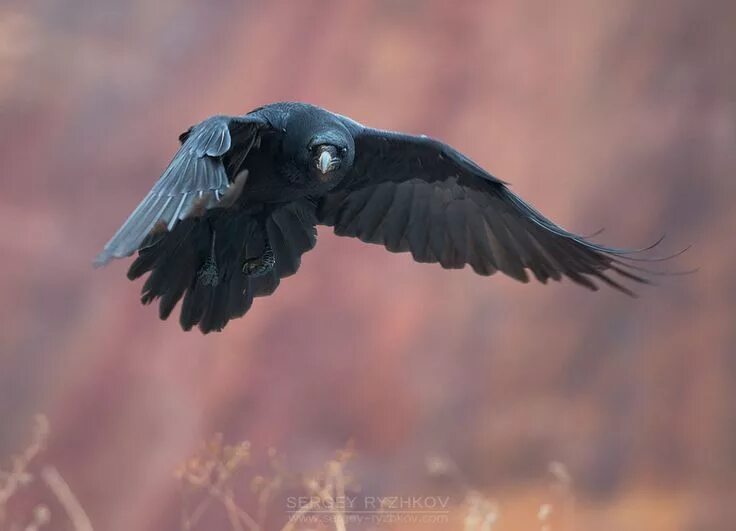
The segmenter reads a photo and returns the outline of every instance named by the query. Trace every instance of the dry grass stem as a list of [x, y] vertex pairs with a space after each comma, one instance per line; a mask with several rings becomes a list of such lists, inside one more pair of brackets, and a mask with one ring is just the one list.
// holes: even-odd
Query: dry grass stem
[[42, 469], [41, 475], [47, 485], [62, 506], [73, 525], [75, 531], [93, 531], [93, 527], [89, 518], [66, 482], [56, 469], [51, 466], [47, 466]]

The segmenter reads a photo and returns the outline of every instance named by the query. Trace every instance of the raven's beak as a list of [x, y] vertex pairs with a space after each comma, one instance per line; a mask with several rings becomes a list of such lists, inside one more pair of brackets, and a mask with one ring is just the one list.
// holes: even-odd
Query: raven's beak
[[322, 173], [322, 174], [326, 174], [331, 168], [332, 161], [333, 159], [331, 154], [327, 151], [322, 151], [319, 157], [318, 162], [318, 167]]

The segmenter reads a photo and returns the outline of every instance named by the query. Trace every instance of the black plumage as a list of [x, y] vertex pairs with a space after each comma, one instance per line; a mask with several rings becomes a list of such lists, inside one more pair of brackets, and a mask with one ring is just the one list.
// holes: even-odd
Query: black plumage
[[448, 145], [429, 138], [367, 128], [343, 116], [303, 103], [279, 103], [261, 107], [243, 116], [212, 116], [179, 136], [182, 145], [161, 178], [96, 258], [97, 266], [139, 252], [127, 275], [132, 279], [151, 273], [143, 286], [142, 300], [145, 304], [160, 298], [160, 317], [165, 320], [182, 298], [181, 323], [186, 330], [196, 325], [204, 332], [222, 329], [229, 319], [246, 314], [255, 297], [272, 294], [282, 278], [296, 273], [303, 253], [316, 245], [316, 224], [333, 226], [336, 234], [383, 245], [392, 252], [410, 252], [417, 262], [439, 262], [443, 268], [461, 268], [468, 264], [481, 276], [499, 271], [526, 283], [530, 274], [543, 283], [565, 277], [594, 291], [599, 281], [627, 294], [634, 295], [616, 276], [640, 283], [648, 282], [628, 260], [633, 251], [601, 246], [557, 226], [509, 190], [506, 184]]

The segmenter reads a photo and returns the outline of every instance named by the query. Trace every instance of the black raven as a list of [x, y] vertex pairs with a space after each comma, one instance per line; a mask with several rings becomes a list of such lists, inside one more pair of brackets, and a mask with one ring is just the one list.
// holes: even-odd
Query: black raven
[[417, 262], [439, 262], [443, 268], [461, 268], [468, 264], [481, 276], [500, 271], [525, 283], [529, 272], [543, 283], [563, 277], [596, 291], [595, 279], [632, 296], [632, 291], [610, 276], [612, 272], [634, 282], [647, 282], [625, 258], [634, 251], [601, 246], [557, 226], [508, 189], [506, 184], [448, 145], [434, 139], [369, 128], [343, 116], [304, 103], [277, 103], [260, 107], [243, 116], [212, 116], [180, 135], [181, 146], [163, 175], [97, 257], [96, 265], [139, 252], [127, 275], [131, 280], [151, 272], [142, 289], [142, 302], [147, 304], [160, 297], [160, 317], [165, 320], [183, 296], [180, 324], [186, 331], [198, 324], [203, 333], [222, 329], [231, 318], [245, 315], [255, 297], [273, 294], [281, 279], [297, 272], [302, 254], [316, 245], [316, 224], [332, 226], [337, 235], [356, 237], [365, 242], [382, 244], [391, 252], [409, 251]]

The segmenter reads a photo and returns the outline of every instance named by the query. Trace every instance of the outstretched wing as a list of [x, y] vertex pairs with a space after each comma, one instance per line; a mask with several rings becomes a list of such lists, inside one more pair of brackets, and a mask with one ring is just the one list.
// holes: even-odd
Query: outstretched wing
[[107, 244], [95, 260], [95, 266], [106, 265], [111, 259], [129, 256], [138, 249], [153, 229], [158, 227], [171, 231], [177, 222], [185, 218], [198, 209], [209, 209], [219, 204], [231, 184], [222, 159], [223, 155], [237, 153], [240, 160], [244, 159], [256, 141], [260, 132], [268, 127], [268, 123], [257, 115], [250, 114], [242, 117], [214, 116], [191, 128], [179, 137], [182, 144], [163, 174], [143, 200]]
[[479, 274], [488, 275], [500, 271], [522, 282], [527, 282], [529, 271], [540, 281], [559, 280], [564, 276], [592, 290], [597, 290], [595, 279], [633, 296], [633, 292], [610, 277], [612, 272], [640, 283], [647, 280], [629, 270], [636, 269], [621, 260], [632, 251], [601, 246], [557, 226], [508, 189], [506, 185], [453, 148], [433, 139], [365, 128], [346, 119], [346, 124], [354, 134], [356, 150], [354, 168], [342, 185], [322, 200], [318, 214], [321, 223], [333, 226], [337, 235], [356, 237], [365, 242], [382, 244], [392, 252], [409, 251], [418, 262], [438, 262], [445, 268], [461, 268], [468, 264]]

